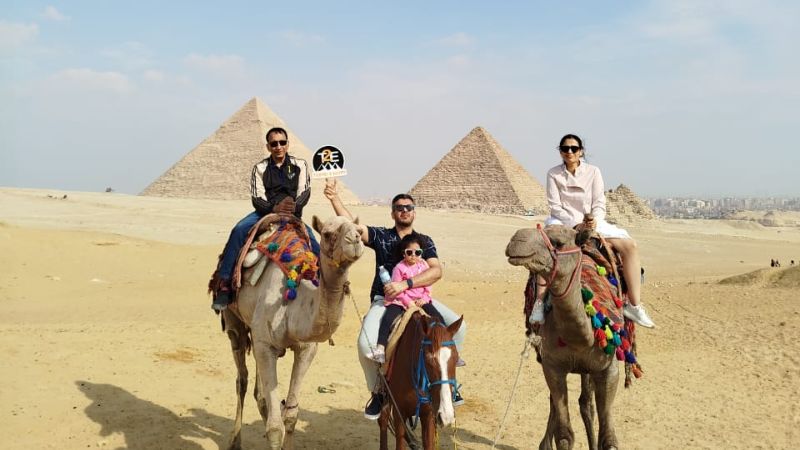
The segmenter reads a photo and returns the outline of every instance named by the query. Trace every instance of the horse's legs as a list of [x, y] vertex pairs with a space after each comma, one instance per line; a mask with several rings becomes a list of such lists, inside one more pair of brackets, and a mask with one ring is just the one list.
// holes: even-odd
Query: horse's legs
[[405, 436], [406, 430], [403, 421], [404, 419], [400, 413], [395, 407], [390, 407], [392, 415], [393, 413], [394, 426], [394, 430], [396, 441], [396, 445], [395, 450], [405, 450]]
[[245, 325], [236, 317], [227, 310], [223, 312], [226, 332], [230, 340], [231, 348], [237, 371], [236, 389], [237, 395], [237, 408], [233, 431], [228, 448], [230, 450], [237, 450], [241, 449], [241, 433], [244, 399], [246, 394], [248, 383], [248, 372], [246, 364], [246, 354], [248, 342], [248, 332]]
[[430, 403], [420, 408], [420, 420], [422, 427], [423, 450], [435, 450], [436, 432], [436, 423], [435, 414]]
[[284, 427], [280, 412], [280, 400], [277, 391], [277, 351], [269, 345], [268, 340], [256, 334], [261, 332], [253, 328], [253, 351], [257, 365], [257, 381], [259, 388], [259, 395], [263, 396], [267, 411], [267, 416], [265, 421], [266, 435], [271, 450], [281, 450], [284, 436]]
[[284, 407], [282, 413], [282, 417], [286, 432], [283, 447], [286, 450], [291, 450], [293, 447], [293, 434], [297, 420], [299, 409], [299, 393], [302, 381], [316, 354], [317, 350], [317, 343], [301, 343], [292, 348], [294, 354], [294, 358], [290, 384]]
[[388, 436], [387, 432], [389, 420], [391, 416], [392, 412], [392, 408], [382, 408], [380, 418], [379, 416], [378, 422], [380, 433], [380, 450], [388, 450]]
[[597, 407], [599, 424], [598, 441], [599, 448], [603, 450], [616, 449], [618, 446], [612, 414], [612, 408], [619, 380], [618, 365], [614, 360], [607, 370], [592, 375], [595, 386], [595, 395]]
[[550, 392], [555, 424], [554, 436], [556, 441], [556, 448], [559, 450], [571, 449], [574, 444], [574, 434], [570, 424], [568, 404], [568, 393], [567, 388], [566, 373], [543, 366], [543, 370]]
[[587, 374], [581, 374], [581, 393], [579, 399], [580, 414], [584, 424], [587, 437], [588, 445], [590, 450], [597, 450], [597, 441], [594, 432], [594, 415], [595, 411], [594, 406], [594, 384], [592, 378]]

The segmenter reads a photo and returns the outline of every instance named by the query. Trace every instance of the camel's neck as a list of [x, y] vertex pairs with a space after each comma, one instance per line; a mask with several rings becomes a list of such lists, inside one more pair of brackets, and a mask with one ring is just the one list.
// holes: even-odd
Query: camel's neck
[[308, 295], [298, 295], [298, 299], [304, 302], [293, 318], [293, 334], [298, 341], [309, 342], [322, 342], [328, 340], [340, 325], [344, 307], [345, 285], [348, 278], [348, 269], [342, 270], [327, 264], [321, 259], [320, 283], [317, 289], [308, 289]]
[[[566, 344], [573, 346], [589, 346], [593, 344], [594, 340], [591, 324], [587, 316], [581, 294], [580, 267], [575, 275], [575, 279], [571, 284], [571, 279], [576, 268], [576, 264], [580, 266], [580, 253], [573, 256], [562, 256], [559, 261], [560, 265], [558, 272], [551, 286], [554, 323], [559, 336]], [[555, 298], [555, 294], [561, 295], [564, 293], [562, 297]]]

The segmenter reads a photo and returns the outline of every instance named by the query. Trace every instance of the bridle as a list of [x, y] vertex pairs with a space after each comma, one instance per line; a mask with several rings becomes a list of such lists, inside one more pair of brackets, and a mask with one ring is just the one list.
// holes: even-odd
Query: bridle
[[[431, 403], [431, 399], [430, 390], [432, 386], [447, 384], [451, 385], [451, 394], [454, 401], [458, 389], [458, 385], [456, 379], [440, 380], [430, 381], [425, 362], [425, 346], [432, 346], [433, 342], [429, 339], [423, 338], [421, 343], [417, 365], [416, 369], [413, 373], [413, 384], [417, 399], [414, 428], [416, 427], [416, 421], [419, 420], [419, 413], [422, 405]], [[455, 342], [451, 340], [441, 342], [440, 346], [456, 346]], [[447, 326], [439, 322], [433, 322], [430, 326], [438, 326], [445, 327]]]
[[[537, 230], [542, 236], [544, 242], [548, 249], [553, 260], [553, 267], [546, 280], [545, 284], [536, 283], [537, 285], [547, 289], [551, 286], [557, 274], [559, 256], [581, 253], [580, 247], [576, 246], [561, 250], [555, 249], [550, 240], [542, 228], [541, 224], [537, 224]], [[559, 300], [563, 298], [568, 294], [575, 282], [579, 277], [581, 264], [576, 264], [574, 269], [570, 277], [570, 280], [565, 290], [560, 294], [550, 291], [555, 300]]]

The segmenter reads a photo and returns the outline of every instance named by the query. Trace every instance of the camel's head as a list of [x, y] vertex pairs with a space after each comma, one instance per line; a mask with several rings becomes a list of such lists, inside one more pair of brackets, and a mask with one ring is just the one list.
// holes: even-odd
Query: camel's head
[[326, 256], [329, 263], [342, 269], [346, 268], [361, 257], [364, 251], [364, 246], [357, 228], [358, 222], [358, 217], [354, 222], [345, 217], [337, 216], [331, 218], [324, 222], [314, 215], [312, 222], [313, 228], [321, 235], [320, 249], [324, 259]]
[[[553, 267], [553, 258], [539, 229], [533, 228], [519, 229], [511, 239], [506, 249], [506, 255], [510, 264], [525, 267], [533, 273], [549, 273]], [[551, 225], [543, 229], [556, 251], [566, 246], [574, 246], [576, 234], [574, 230], [560, 225]]]

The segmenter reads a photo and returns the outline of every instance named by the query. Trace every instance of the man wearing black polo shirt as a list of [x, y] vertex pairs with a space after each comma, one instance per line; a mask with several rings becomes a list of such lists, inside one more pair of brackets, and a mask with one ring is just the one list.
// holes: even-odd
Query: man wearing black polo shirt
[[[358, 338], [359, 359], [372, 396], [365, 410], [365, 417], [374, 421], [379, 417], [383, 400], [378, 381], [378, 365], [366, 356], [376, 344], [381, 319], [385, 310], [383, 303], [385, 296], [394, 296], [413, 286], [431, 286], [443, 277], [443, 273], [434, 242], [431, 238], [414, 230], [415, 208], [414, 200], [409, 194], [398, 194], [392, 201], [391, 215], [395, 226], [390, 228], [359, 225], [358, 229], [364, 243], [375, 251], [376, 261], [374, 277], [370, 294], [371, 306], [364, 319], [361, 331]], [[399, 261], [395, 248], [401, 239], [410, 234], [415, 234], [421, 237], [423, 256], [430, 268], [406, 281], [382, 284], [379, 275], [379, 269], [382, 265], [390, 273]], [[341, 201], [336, 190], [336, 179], [326, 182], [325, 195], [330, 201], [337, 215], [353, 218]], [[442, 315], [448, 325], [458, 320], [459, 316], [434, 298], [433, 304]], [[466, 324], [464, 322], [453, 338], [460, 352], [466, 331]], [[458, 406], [464, 402], [458, 393], [454, 405]]]

